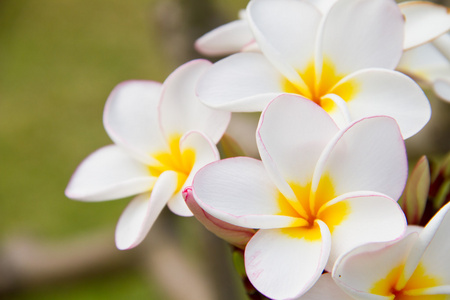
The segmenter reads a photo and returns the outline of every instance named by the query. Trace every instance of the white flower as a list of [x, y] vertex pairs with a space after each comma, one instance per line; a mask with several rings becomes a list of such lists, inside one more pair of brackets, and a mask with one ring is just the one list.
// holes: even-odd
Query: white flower
[[450, 299], [450, 240], [449, 236], [450, 228], [450, 204], [446, 204], [423, 229], [416, 227], [409, 228], [410, 233], [398, 240], [390, 242], [368, 244], [354, 249], [339, 259], [333, 271], [333, 277], [338, 284], [355, 299], [392, 299], [401, 300], [418, 299], [437, 300]]
[[251, 0], [247, 8], [247, 14], [249, 25], [262, 53], [237, 53], [214, 64], [199, 81], [198, 94], [201, 100], [208, 106], [231, 111], [261, 111], [274, 97], [283, 93], [299, 94], [322, 106], [341, 128], [355, 120], [373, 115], [388, 115], [398, 122], [404, 139], [416, 134], [428, 121], [431, 113], [428, 101], [419, 86], [410, 78], [399, 72], [392, 71], [397, 65], [403, 52], [404, 19], [397, 5], [391, 0], [366, 1], [362, 0], [339, 0], [332, 6], [324, 17], [318, 9], [308, 1], [296, 0]]
[[174, 213], [184, 216], [192, 215], [181, 195], [182, 187], [189, 185], [196, 170], [208, 163], [220, 158], [215, 145], [224, 133], [230, 118], [230, 113], [216, 111], [205, 106], [199, 102], [195, 94], [195, 85], [199, 77], [210, 65], [209, 61], [197, 60], [185, 64], [172, 73], [163, 84], [149, 81], [128, 81], [120, 84], [113, 90], [106, 103], [103, 118], [106, 131], [115, 144], [103, 147], [90, 155], [82, 162], [73, 175], [66, 190], [66, 195], [70, 198], [83, 201], [99, 201], [117, 199], [138, 194], [130, 203], [121, 216], [116, 229], [116, 244], [119, 249], [127, 249], [138, 245], [144, 238], [166, 203]]
[[[431, 2], [419, 1], [407, 1], [399, 4], [399, 8], [405, 17], [405, 30], [404, 49], [408, 50], [428, 42], [450, 30], [450, 14], [448, 8]], [[197, 50], [204, 55], [215, 56], [227, 55], [246, 50], [253, 49], [253, 44], [255, 44], [255, 39], [246, 18], [245, 11], [241, 10], [239, 13], [239, 19], [223, 25], [207, 33], [198, 39], [195, 44]], [[307, 0], [312, 4], [318, 8], [322, 14], [326, 14], [330, 8], [337, 0]]]
[[199, 170], [193, 181], [193, 196], [198, 203], [209, 215], [237, 226], [260, 229], [247, 244], [245, 251], [245, 263], [248, 276], [253, 285], [262, 293], [271, 298], [280, 299], [292, 299], [305, 293], [320, 276], [324, 268], [330, 271], [337, 257], [356, 246], [372, 241], [383, 241], [395, 239], [402, 234], [406, 226], [405, 217], [395, 200], [401, 195], [407, 177], [407, 164], [404, 144], [396, 122], [390, 117], [374, 117], [363, 119], [340, 130], [325, 111], [311, 101], [295, 95], [282, 95], [271, 102], [262, 114], [257, 132], [257, 142], [262, 161], [244, 157], [227, 159], [212, 163]]

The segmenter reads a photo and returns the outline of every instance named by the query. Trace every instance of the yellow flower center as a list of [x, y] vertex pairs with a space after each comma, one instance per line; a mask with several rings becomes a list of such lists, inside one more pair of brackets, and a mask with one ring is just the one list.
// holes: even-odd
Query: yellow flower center
[[427, 288], [438, 286], [441, 284], [441, 280], [434, 276], [428, 275], [423, 265], [419, 264], [411, 277], [403, 288], [397, 289], [396, 286], [399, 279], [403, 271], [404, 265], [400, 265], [393, 268], [386, 277], [381, 279], [374, 284], [370, 290], [372, 294], [380, 295], [390, 297], [394, 296], [394, 300], [445, 300], [447, 296], [445, 295], [421, 295], [420, 290]]
[[315, 102], [328, 112], [336, 108], [336, 104], [332, 100], [325, 96], [332, 93], [337, 95], [347, 102], [350, 101], [358, 89], [355, 81], [348, 81], [338, 86], [334, 86], [346, 75], [338, 74], [332, 62], [324, 58], [320, 78], [316, 78], [316, 72], [314, 64], [314, 61], [311, 61], [303, 72], [299, 72], [300, 77], [301, 77], [306, 85], [306, 87], [290, 82], [287, 78], [284, 78], [282, 82], [282, 90], [287, 93], [298, 94]]
[[292, 227], [282, 229], [283, 232], [291, 237], [302, 238], [309, 240], [318, 240], [321, 238], [320, 229], [315, 221], [320, 220], [324, 222], [332, 233], [336, 226], [346, 219], [350, 211], [349, 205], [345, 202], [340, 202], [332, 205], [332, 209], [320, 210], [324, 205], [337, 196], [331, 179], [328, 175], [323, 175], [315, 193], [311, 193], [311, 182], [304, 186], [294, 183], [289, 183], [295, 195], [295, 199], [288, 199], [279, 193], [278, 198], [278, 202], [280, 209], [280, 215], [285, 215], [299, 218]]
[[195, 151], [189, 148], [181, 150], [180, 147], [180, 135], [174, 135], [169, 138], [169, 147], [168, 151], [163, 151], [155, 153], [151, 156], [158, 162], [147, 167], [151, 175], [152, 176], [159, 177], [163, 172], [168, 171], [173, 171], [177, 172], [178, 177], [177, 188], [176, 193], [180, 190], [190, 173], [195, 162]]

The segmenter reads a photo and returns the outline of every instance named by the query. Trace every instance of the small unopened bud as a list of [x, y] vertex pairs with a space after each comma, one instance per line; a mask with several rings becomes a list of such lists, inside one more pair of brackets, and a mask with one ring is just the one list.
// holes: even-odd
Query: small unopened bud
[[216, 218], [212, 216], [203, 210], [197, 203], [194, 198], [193, 194], [192, 187], [186, 187], [182, 193], [187, 205], [198, 221], [203, 224], [206, 228], [220, 238], [235, 246], [239, 248], [244, 249], [246, 245], [256, 231], [253, 229], [236, 226], [223, 221]]
[[409, 177], [403, 194], [399, 201], [399, 203], [405, 214], [409, 225], [415, 225], [420, 224], [427, 202], [430, 185], [430, 170], [428, 161], [426, 157], [422, 156], [417, 163]]

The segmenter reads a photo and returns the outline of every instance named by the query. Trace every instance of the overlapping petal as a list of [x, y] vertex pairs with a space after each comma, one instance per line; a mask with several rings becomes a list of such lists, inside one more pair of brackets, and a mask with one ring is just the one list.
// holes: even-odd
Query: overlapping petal
[[169, 209], [175, 214], [183, 216], [192, 216], [191, 212], [187, 206], [182, 196], [181, 192], [186, 186], [190, 186], [192, 183], [193, 177], [200, 168], [210, 163], [219, 159], [219, 153], [214, 143], [203, 134], [192, 130], [182, 137], [180, 141], [180, 148], [181, 152], [188, 151], [193, 151], [195, 157], [195, 161], [189, 174], [186, 179], [177, 192], [171, 198], [168, 203]]
[[244, 46], [251, 42], [254, 38], [246, 20], [236, 20], [223, 25], [207, 33], [195, 41], [195, 47], [201, 54], [212, 56], [218, 56], [227, 55], [241, 51]]
[[[373, 191], [385, 194], [393, 199], [398, 200], [406, 183], [407, 173], [407, 160], [404, 143], [395, 120], [388, 117], [373, 117], [358, 121], [339, 133], [327, 146], [318, 162], [312, 183], [312, 192], [314, 193], [330, 186], [334, 192], [329, 194], [341, 195], [349, 192], [362, 191]], [[323, 203], [330, 199], [318, 199], [314, 204], [317, 209]]]
[[427, 272], [440, 280], [440, 285], [450, 285], [450, 274], [448, 271], [450, 267], [450, 260], [447, 253], [450, 251], [450, 239], [448, 235], [450, 228], [450, 204], [447, 204], [436, 214], [420, 233], [419, 238], [417, 242], [409, 255], [408, 261], [405, 266], [404, 275], [399, 282], [399, 285], [403, 285], [405, 281], [416, 279], [413, 277], [420, 275], [416, 270], [418, 264], [423, 266], [427, 271]]
[[141, 163], [135, 160], [124, 150], [120, 147], [115, 145], [110, 145], [99, 149], [86, 158], [79, 166], [74, 173], [66, 189], [65, 193], [67, 197], [84, 201], [99, 201], [116, 199], [125, 197], [151, 190], [157, 178], [151, 176], [146, 167]]
[[311, 289], [305, 294], [295, 300], [322, 300], [326, 299], [341, 300], [354, 300], [350, 296], [343, 291], [335, 282], [332, 277], [330, 273], [324, 273], [319, 279]]
[[[304, 293], [313, 286], [320, 276], [328, 258], [330, 247], [330, 236], [327, 226], [320, 221], [317, 221], [313, 229], [304, 230], [304, 232], [309, 231], [310, 235], [296, 232], [296, 228], [286, 231], [286, 229], [279, 229], [261, 230], [257, 232], [247, 245], [245, 256], [245, 263], [247, 275], [254, 286], [262, 293], [270, 298], [279, 299], [292, 299]], [[314, 236], [311, 241], [311, 236]]]
[[346, 101], [348, 109], [352, 119], [355, 120], [369, 116], [384, 115], [389, 116], [395, 119], [399, 125], [404, 139], [408, 138], [415, 134], [426, 125], [431, 115], [431, 110], [430, 105], [425, 95], [418, 85], [410, 78], [398, 72], [382, 69], [366, 69], [354, 73], [341, 80], [330, 92], [339, 95]]
[[[261, 0], [250, 2], [247, 9], [249, 18], [248, 17], [249, 24], [253, 32], [259, 47], [269, 60], [276, 66], [286, 66], [278, 69], [281, 71], [288, 66], [297, 72], [304, 71], [314, 58], [314, 54], [315, 42], [318, 26], [322, 16], [318, 9], [309, 2], [305, 1], [291, 0]], [[284, 75], [289, 78], [289, 74]]]
[[411, 1], [398, 4], [402, 13], [405, 17], [405, 30], [404, 49], [407, 50], [426, 43], [434, 39], [450, 30], [450, 16], [449, 9], [444, 6], [438, 5], [431, 2], [421, 1]]
[[194, 197], [200, 206], [207, 212], [213, 216], [234, 225], [251, 228], [280, 228], [293, 226], [305, 225], [306, 222], [298, 218], [298, 216], [289, 205], [281, 196], [277, 188], [272, 182], [267, 173], [261, 161], [250, 158], [241, 157], [222, 160], [209, 164], [198, 171], [193, 180], [193, 185]]
[[349, 252], [343, 256], [337, 261], [332, 273], [334, 279], [343, 288], [357, 299], [392, 299], [391, 290], [402, 270], [402, 267], [406, 260], [408, 252], [418, 237], [418, 233], [412, 233], [407, 236], [399, 240], [395, 241], [367, 244], [359, 247]]
[[200, 80], [197, 87], [197, 93], [202, 102], [211, 107], [219, 109], [224, 109], [236, 112], [245, 112], [262, 111], [269, 101], [282, 92], [282, 88], [281, 84], [283, 77], [280, 72], [269, 63], [262, 54], [256, 53], [239, 53], [228, 57], [214, 64]]
[[321, 39], [318, 45], [318, 51], [322, 53], [325, 63], [331, 62], [336, 75], [345, 75], [365, 68], [378, 67], [392, 69], [397, 65], [403, 51], [403, 33], [404, 21], [399, 9], [394, 1], [338, 0], [330, 9], [322, 25]]
[[216, 143], [220, 140], [228, 125], [231, 116], [230, 112], [221, 111], [209, 108], [200, 102], [196, 94], [196, 85], [198, 80], [211, 65], [210, 61], [202, 60], [193, 60], [181, 66], [172, 73], [164, 82], [158, 109], [161, 128], [167, 139], [172, 135], [176, 134], [181, 135], [192, 130], [200, 131], [210, 138]]
[[151, 163], [153, 161], [149, 154], [156, 151], [160, 151], [165, 149], [166, 145], [158, 124], [157, 106], [160, 98], [161, 90], [161, 84], [153, 81], [126, 81], [115, 87], [108, 98], [105, 107], [103, 117], [104, 125], [105, 129], [110, 137], [116, 144], [126, 148], [135, 156], [144, 163]]
[[406, 228], [406, 220], [402, 211], [397, 202], [390, 198], [379, 194], [367, 192], [357, 192], [355, 193], [345, 194], [331, 201], [322, 207], [319, 212], [318, 217], [327, 224], [331, 232], [332, 246], [330, 256], [326, 269], [331, 271], [336, 259], [341, 255], [360, 245], [372, 242], [379, 242], [390, 241], [400, 237], [404, 232]]
[[322, 151], [331, 138], [338, 132], [338, 128], [326, 112], [313, 102], [302, 97], [294, 95], [281, 95], [270, 103], [267, 108], [262, 114], [257, 132], [257, 140], [260, 156], [273, 181], [287, 198], [294, 198], [293, 193], [286, 185], [291, 182], [304, 187], [310, 183], [315, 166]]
[[173, 171], [167, 171], [159, 176], [151, 193], [144, 193], [134, 198], [128, 205], [123, 212], [117, 224], [115, 237], [117, 248], [122, 250], [132, 248], [138, 245], [145, 237], [167, 202], [175, 191], [177, 187], [177, 174]]

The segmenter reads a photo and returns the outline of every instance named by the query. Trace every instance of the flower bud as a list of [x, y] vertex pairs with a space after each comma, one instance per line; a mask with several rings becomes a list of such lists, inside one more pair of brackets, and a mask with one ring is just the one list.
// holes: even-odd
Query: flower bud
[[239, 248], [244, 249], [246, 245], [256, 231], [253, 229], [236, 226], [225, 222], [214, 217], [204, 211], [197, 203], [194, 198], [192, 191], [192, 187], [186, 187], [183, 191], [183, 196], [185, 200], [187, 205], [196, 218], [201, 223], [210, 231], [220, 238], [233, 245]]
[[399, 201], [399, 203], [403, 210], [410, 225], [416, 224], [414, 225], [420, 224], [426, 205], [430, 184], [430, 170], [428, 161], [426, 156], [422, 156], [417, 163], [409, 177], [402, 196]]

